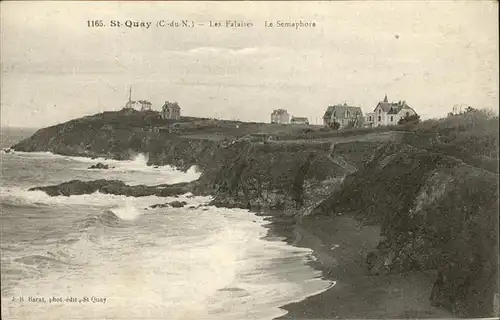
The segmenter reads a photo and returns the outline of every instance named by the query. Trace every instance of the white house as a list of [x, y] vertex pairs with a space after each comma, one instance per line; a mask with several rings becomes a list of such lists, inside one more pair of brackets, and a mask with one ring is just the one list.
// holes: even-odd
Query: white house
[[381, 126], [394, 125], [398, 124], [399, 120], [404, 117], [413, 115], [417, 114], [415, 110], [407, 105], [405, 101], [393, 102], [388, 102], [387, 94], [383, 100], [378, 103], [373, 113], [366, 113], [365, 118], [365, 124], [375, 126]]
[[131, 97], [132, 87], [130, 87], [129, 92], [129, 98], [125, 106], [126, 109], [134, 109], [143, 111], [147, 111], [151, 110], [152, 105], [151, 102], [144, 100], [133, 101]]
[[288, 110], [281, 109], [277, 109], [273, 111], [271, 115], [271, 123], [282, 124], [288, 124], [290, 120], [290, 117], [287, 111]]
[[141, 111], [150, 111], [152, 108], [152, 103], [148, 101], [144, 100], [139, 100], [138, 103], [139, 103], [141, 107], [140, 108]]

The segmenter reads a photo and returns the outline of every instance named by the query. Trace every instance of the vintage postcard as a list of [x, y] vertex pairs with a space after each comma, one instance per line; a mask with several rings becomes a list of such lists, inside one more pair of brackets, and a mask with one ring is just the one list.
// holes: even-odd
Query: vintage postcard
[[228, 319], [415, 319], [494, 318], [499, 316], [499, 191], [499, 90], [498, 1], [320, 1], [316, 2], [178, 1], [2, 1], [1, 6], [1, 308], [1, 319]]

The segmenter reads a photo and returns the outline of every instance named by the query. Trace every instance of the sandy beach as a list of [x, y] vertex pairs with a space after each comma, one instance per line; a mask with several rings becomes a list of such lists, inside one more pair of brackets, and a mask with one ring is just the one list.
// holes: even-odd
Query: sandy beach
[[322, 293], [308, 298], [300, 302], [287, 305], [283, 307], [289, 313], [277, 319], [313, 319], [356, 318], [372, 319], [447, 318], [452, 318], [451, 314], [445, 310], [433, 307], [429, 304], [429, 299], [435, 277], [433, 272], [416, 272], [404, 274], [375, 276], [368, 274], [365, 262], [365, 257], [368, 252], [374, 249], [380, 239], [380, 228], [376, 226], [363, 226], [350, 215], [345, 216], [305, 218], [297, 221], [289, 217], [272, 217], [269, 226], [269, 237], [285, 237], [288, 242], [296, 246], [312, 248], [316, 260], [310, 264], [323, 272], [323, 277], [337, 282], [334, 286]]

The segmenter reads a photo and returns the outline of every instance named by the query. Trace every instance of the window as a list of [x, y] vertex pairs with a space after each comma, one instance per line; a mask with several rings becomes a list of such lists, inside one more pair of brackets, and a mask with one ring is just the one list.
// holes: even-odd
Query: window
[[390, 121], [393, 122], [393, 116], [391, 116]]
[[378, 116], [378, 120], [380, 123], [381, 119], [381, 116]]
[[381, 109], [380, 110], [379, 108], [378, 113], [381, 114]]
[[406, 116], [408, 117], [409, 116], [409, 112], [406, 112]]
[[372, 121], [372, 119], [370, 115], [369, 117], [369, 121]]
[[333, 115], [334, 119], [336, 116], [336, 112], [334, 110]]

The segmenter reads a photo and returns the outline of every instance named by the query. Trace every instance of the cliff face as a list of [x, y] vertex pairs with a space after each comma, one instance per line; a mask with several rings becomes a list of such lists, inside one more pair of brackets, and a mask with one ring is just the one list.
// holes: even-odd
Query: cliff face
[[432, 304], [447, 308], [458, 316], [475, 317], [494, 317], [493, 298], [498, 289], [498, 176], [488, 171], [468, 165], [457, 159], [402, 144], [387, 144], [378, 149], [364, 168], [346, 178], [342, 186], [327, 199], [316, 207], [313, 214], [332, 215], [344, 212], [355, 212], [358, 218], [368, 223], [381, 224], [384, 238], [375, 251], [368, 255], [367, 264], [372, 274], [389, 273], [398, 273], [414, 270], [438, 269], [438, 276], [430, 299]]
[[328, 179], [337, 177], [342, 174], [342, 169], [330, 162], [326, 156], [329, 146], [320, 145], [303, 148], [302, 146], [265, 144], [260, 145], [256, 144], [238, 143], [226, 149], [225, 154], [219, 166], [213, 168], [202, 177], [207, 187], [214, 190], [215, 194], [214, 204], [226, 206], [251, 207], [270, 207], [276, 209], [289, 210], [295, 208], [300, 208], [309, 200], [305, 194], [306, 181], [315, 188], [320, 188], [322, 182]]

